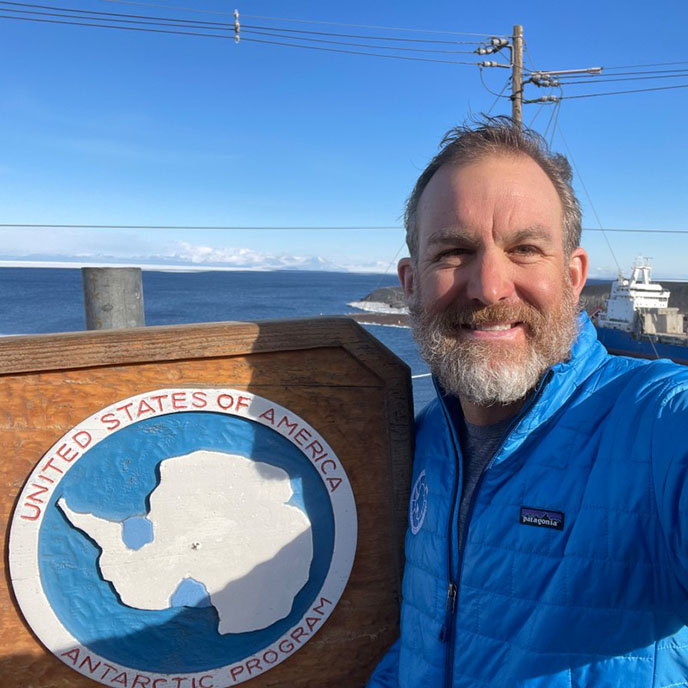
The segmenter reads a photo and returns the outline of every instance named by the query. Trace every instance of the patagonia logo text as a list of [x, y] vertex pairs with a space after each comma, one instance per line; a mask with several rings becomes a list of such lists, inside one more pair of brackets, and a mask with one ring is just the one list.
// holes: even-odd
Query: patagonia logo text
[[564, 513], [548, 509], [534, 508], [522, 506], [520, 510], [520, 523], [526, 525], [531, 525], [559, 530], [563, 530], [564, 524]]

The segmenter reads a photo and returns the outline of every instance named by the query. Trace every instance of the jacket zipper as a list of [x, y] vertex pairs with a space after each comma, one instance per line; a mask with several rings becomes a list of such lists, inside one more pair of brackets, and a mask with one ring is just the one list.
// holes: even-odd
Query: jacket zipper
[[[513, 420], [505, 434], [499, 446], [480, 476], [472, 493], [462, 532], [462, 546], [460, 551], [457, 550], [458, 562], [456, 578], [451, 580], [451, 559], [449, 564], [450, 576], [448, 587], [445, 620], [440, 639], [448, 644], [445, 659], [445, 673], [444, 688], [451, 688], [453, 672], [455, 650], [454, 637], [456, 633], [457, 620], [455, 613], [458, 601], [458, 581], [460, 580], [463, 563], [463, 553], [465, 549], [468, 528], [471, 520], [476, 499], [479, 492], [485, 475], [493, 465], [497, 457], [502, 450], [509, 436], [514, 429], [533, 407], [553, 375], [553, 371], [549, 370], [538, 386], [535, 393]], [[449, 528], [450, 555], [451, 557], [453, 523], [456, 511], [456, 505], [452, 509], [452, 521]], [[457, 457], [461, 457], [456, 438], [454, 439], [457, 449]], [[453, 502], [457, 501], [456, 490]], [[452, 422], [452, 437], [454, 437], [453, 426]], [[449, 416], [445, 409], [445, 416]]]
[[458, 592], [457, 586], [452, 582], [450, 581], [448, 588], [445, 609], [445, 622], [442, 627], [440, 633], [440, 641], [447, 642], [449, 638], [449, 633], [451, 625], [451, 620], [455, 611]]
[[453, 544], [452, 531], [458, 505], [457, 494], [459, 490], [459, 476], [461, 472], [461, 456], [460, 445], [455, 430], [455, 426], [452, 421], [445, 403], [442, 399], [442, 392], [436, 380], [432, 378], [437, 394], [441, 401], [441, 405], [454, 447], [454, 451], [456, 460], [455, 475], [452, 488], [451, 502], [452, 506], [449, 524], [449, 536], [447, 540], [448, 560], [448, 577], [449, 581], [445, 606], [445, 619], [440, 631], [439, 638], [441, 642], [449, 642], [451, 633], [451, 624], [453, 615], [455, 611], [458, 590], [454, 580], [455, 576], [452, 570], [453, 554]]

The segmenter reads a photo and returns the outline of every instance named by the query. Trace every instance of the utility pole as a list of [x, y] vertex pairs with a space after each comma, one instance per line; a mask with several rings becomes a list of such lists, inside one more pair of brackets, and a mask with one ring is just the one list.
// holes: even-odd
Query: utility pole
[[514, 25], [511, 41], [504, 37], [491, 37], [488, 41], [484, 41], [474, 52], [479, 55], [494, 55], [504, 49], [510, 49], [510, 59], [509, 64], [493, 60], [478, 62], [477, 66], [481, 68], [504, 68], [512, 70], [511, 83], [512, 123], [517, 128], [522, 129], [522, 108], [523, 104], [552, 102], [550, 103], [560, 103], [561, 96], [548, 95], [533, 99], [524, 100], [524, 88], [529, 82], [537, 87], [561, 88], [562, 82], [555, 77], [581, 74], [596, 75], [601, 74], [603, 67], [592, 67], [579, 69], [559, 70], [554, 71], [550, 70], [528, 71], [528, 78], [523, 80], [523, 25]]
[[514, 25], [513, 30], [512, 55], [512, 93], [511, 97], [512, 105], [512, 120], [514, 125], [520, 129], [522, 126], [523, 83], [523, 29], [522, 25]]

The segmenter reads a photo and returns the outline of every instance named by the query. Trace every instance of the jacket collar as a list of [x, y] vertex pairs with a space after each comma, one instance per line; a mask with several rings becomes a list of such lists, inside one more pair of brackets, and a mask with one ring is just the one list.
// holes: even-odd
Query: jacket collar
[[[607, 352], [597, 339], [597, 332], [584, 311], [578, 318], [579, 331], [572, 347], [570, 358], [551, 367], [544, 373], [530, 401], [526, 403], [514, 420], [514, 425], [500, 453], [500, 457], [506, 456], [525, 440], [534, 430], [552, 417], [566, 402], [583, 382], [601, 366], [608, 356]], [[437, 380], [433, 376], [440, 403], [447, 413], [446, 394]]]
[[545, 373], [543, 386], [534, 402], [528, 406], [526, 412], [522, 415], [505, 443], [503, 455], [507, 455], [523, 442], [525, 438], [541, 425], [553, 417], [571, 397], [584, 381], [598, 369], [609, 356], [597, 337], [597, 332], [584, 311], [578, 318], [579, 333], [573, 345], [570, 358], [554, 365]]

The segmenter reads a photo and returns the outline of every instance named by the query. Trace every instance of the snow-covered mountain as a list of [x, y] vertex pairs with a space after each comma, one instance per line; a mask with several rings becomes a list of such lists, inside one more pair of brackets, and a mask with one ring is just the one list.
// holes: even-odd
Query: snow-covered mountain
[[145, 269], [238, 270], [303, 270], [349, 272], [348, 268], [336, 265], [322, 257], [257, 254], [249, 251], [243, 254], [240, 249], [236, 255], [228, 255], [223, 259], [216, 256], [187, 256], [183, 255], [139, 256], [126, 257], [103, 254], [76, 255], [44, 254], [38, 253], [20, 256], [4, 256], [0, 254], [0, 266], [53, 267], [111, 266], [139, 266]]

